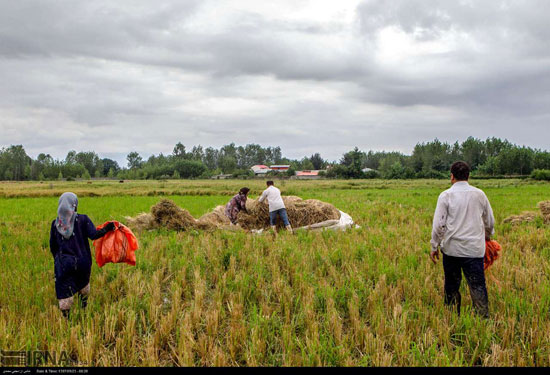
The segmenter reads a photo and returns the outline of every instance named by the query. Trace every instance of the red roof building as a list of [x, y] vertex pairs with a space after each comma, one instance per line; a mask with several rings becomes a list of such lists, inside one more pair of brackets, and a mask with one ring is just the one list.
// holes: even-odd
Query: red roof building
[[264, 165], [255, 165], [251, 167], [251, 169], [254, 173], [256, 175], [264, 175], [271, 170], [268, 166]]
[[317, 170], [304, 170], [302, 171], [297, 171], [295, 176], [299, 179], [315, 179], [320, 178], [319, 173], [321, 171]]
[[299, 171], [295, 174], [298, 176], [317, 176], [319, 173], [319, 171], [315, 170], [305, 170], [303, 171]]
[[277, 171], [287, 171], [290, 167], [290, 165], [273, 165], [269, 167], [272, 168], [270, 169]]

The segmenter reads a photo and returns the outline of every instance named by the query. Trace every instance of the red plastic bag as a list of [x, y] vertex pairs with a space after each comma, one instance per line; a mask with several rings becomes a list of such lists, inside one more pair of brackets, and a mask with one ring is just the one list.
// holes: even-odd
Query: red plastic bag
[[[137, 239], [131, 230], [119, 222], [113, 221], [115, 225], [115, 230], [109, 232], [103, 237], [92, 242], [94, 243], [96, 260], [99, 267], [101, 267], [107, 263], [121, 263], [123, 262], [132, 265], [136, 265], [135, 251], [139, 248]], [[97, 227], [98, 230], [103, 228], [108, 222], [105, 223]]]
[[502, 249], [501, 245], [496, 241], [492, 240], [490, 241], [486, 241], [486, 250], [484, 260], [484, 270], [488, 269], [500, 255], [499, 253]]

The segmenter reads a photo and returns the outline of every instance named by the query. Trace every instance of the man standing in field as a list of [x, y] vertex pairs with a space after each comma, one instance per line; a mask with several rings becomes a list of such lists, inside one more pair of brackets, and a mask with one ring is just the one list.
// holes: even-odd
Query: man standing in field
[[459, 315], [460, 311], [461, 297], [459, 290], [463, 271], [467, 282], [475, 311], [483, 317], [489, 317], [488, 298], [484, 270], [485, 241], [490, 239], [494, 232], [494, 218], [491, 206], [484, 192], [468, 184], [470, 169], [466, 162], [458, 161], [451, 166], [451, 179], [452, 187], [440, 194], [434, 216], [431, 244], [431, 259], [435, 264], [439, 258], [439, 246], [443, 254], [445, 304], [456, 307]]
[[274, 181], [266, 181], [267, 188], [262, 194], [258, 200], [261, 204], [267, 198], [269, 206], [269, 210], [270, 224], [276, 235], [276, 221], [277, 215], [281, 218], [287, 230], [292, 233], [292, 228], [288, 219], [287, 211], [281, 196], [280, 190], [274, 186]]

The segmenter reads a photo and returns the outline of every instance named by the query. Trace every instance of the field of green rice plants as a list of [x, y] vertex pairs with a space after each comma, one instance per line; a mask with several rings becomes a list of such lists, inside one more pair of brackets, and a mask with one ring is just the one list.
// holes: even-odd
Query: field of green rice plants
[[145, 212], [162, 197], [171, 199], [197, 217], [228, 201], [242, 186], [250, 186], [252, 199], [263, 191], [264, 181], [169, 181], [124, 181], [0, 183], [0, 350], [66, 351], [78, 363], [95, 366], [550, 366], [550, 228], [540, 220], [516, 226], [501, 223], [506, 216], [536, 209], [537, 202], [550, 199], [550, 184], [515, 180], [472, 180], [472, 184], [483, 189], [491, 202], [496, 218], [496, 239], [503, 247], [503, 254], [487, 273], [491, 319], [483, 320], [473, 314], [467, 286], [462, 282], [463, 310], [459, 317], [443, 305], [443, 271], [441, 262], [434, 266], [429, 259], [431, 224], [438, 194], [451, 184], [447, 181], [428, 180], [410, 181], [276, 181], [283, 194], [323, 200], [350, 214], [361, 228], [340, 232], [298, 232], [292, 235], [282, 231], [278, 237], [219, 231], [170, 232], [163, 229], [136, 234], [140, 244], [135, 267], [122, 264], [93, 265], [88, 309], [75, 308], [69, 321], [62, 317], [55, 298], [53, 260], [49, 248], [49, 228], [56, 215], [58, 195], [68, 190], [79, 195], [79, 212], [89, 215], [96, 225]]

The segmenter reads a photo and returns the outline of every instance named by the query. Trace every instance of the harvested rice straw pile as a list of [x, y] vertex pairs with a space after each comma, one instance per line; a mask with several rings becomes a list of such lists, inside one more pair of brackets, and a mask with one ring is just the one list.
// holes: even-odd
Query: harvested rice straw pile
[[172, 200], [164, 199], [150, 208], [156, 226], [172, 230], [185, 230], [197, 227], [197, 221], [188, 211], [179, 207]]
[[[340, 213], [338, 209], [332, 205], [315, 199], [304, 200], [295, 196], [284, 196], [283, 198], [290, 223], [295, 228], [306, 226], [321, 222], [327, 220], [339, 219]], [[266, 203], [260, 203], [255, 200], [248, 199], [246, 203], [248, 214], [241, 211], [238, 216], [238, 222], [242, 228], [247, 230], [269, 228], [269, 209]], [[284, 227], [279, 217], [277, 221], [277, 227]]]
[[156, 224], [153, 215], [150, 213], [141, 213], [134, 217], [125, 216], [126, 222], [128, 227], [132, 228], [133, 230], [140, 231], [156, 228]]
[[[239, 226], [231, 226], [230, 221], [225, 214], [225, 206], [221, 205], [216, 207], [213, 211], [206, 213], [197, 220], [186, 210], [181, 208], [170, 200], [164, 199], [150, 208], [152, 213], [142, 213], [135, 217], [126, 217], [127, 224], [130, 228], [140, 231], [149, 229], [164, 228], [171, 230], [186, 230], [196, 228], [206, 230], [222, 229], [227, 230], [245, 230], [269, 228], [269, 212], [267, 203], [259, 203], [255, 200], [247, 200], [247, 206], [248, 214], [241, 211], [238, 217]], [[339, 210], [331, 204], [314, 199], [304, 200], [295, 196], [285, 196], [283, 198], [291, 225], [295, 228], [304, 227], [328, 220], [337, 220], [341, 217]], [[278, 218], [277, 226], [282, 227], [284, 223]]]
[[[229, 229], [230, 223], [229, 219], [225, 215], [225, 206], [217, 206], [214, 210], [203, 215], [196, 221], [189, 212], [177, 206], [174, 202], [165, 199], [151, 207], [151, 213], [141, 213], [134, 217], [129, 216], [125, 217], [127, 225], [134, 230], [139, 231], [161, 228], [165, 228], [173, 230], [186, 230], [190, 228], [194, 228], [206, 230], [219, 229]], [[237, 227], [230, 229], [240, 229]]]
[[503, 220], [503, 223], [510, 223], [513, 225], [524, 223], [534, 222], [536, 218], [540, 216], [537, 212], [527, 211], [517, 215], [512, 215]]
[[225, 214], [225, 206], [219, 205], [212, 211], [207, 213], [200, 217], [197, 221], [199, 229], [207, 229], [205, 230], [212, 229], [223, 228], [230, 225], [230, 220]]
[[538, 205], [542, 214], [544, 221], [545, 224], [550, 224], [550, 201], [542, 201], [544, 202], [539, 202], [539, 204]]

